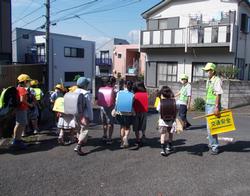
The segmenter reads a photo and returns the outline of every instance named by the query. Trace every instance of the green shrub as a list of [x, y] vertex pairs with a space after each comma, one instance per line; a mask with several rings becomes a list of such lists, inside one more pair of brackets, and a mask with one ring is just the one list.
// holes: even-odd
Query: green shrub
[[194, 110], [197, 111], [205, 111], [205, 100], [202, 98], [199, 97], [195, 99], [194, 102]]
[[220, 66], [222, 67], [217, 67], [217, 69], [216, 70], [218, 75], [223, 77], [227, 79], [234, 79], [236, 78], [238, 73], [239, 73], [239, 69], [235, 67], [233, 67], [229, 66], [231, 67], [224, 66]]

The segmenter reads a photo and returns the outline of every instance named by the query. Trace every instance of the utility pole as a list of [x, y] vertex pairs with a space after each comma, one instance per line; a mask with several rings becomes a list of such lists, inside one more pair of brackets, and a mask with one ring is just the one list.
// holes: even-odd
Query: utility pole
[[49, 59], [50, 45], [50, 0], [46, 0], [45, 6], [46, 8], [46, 26], [45, 24], [46, 32], [46, 45], [45, 43], [46, 51], [46, 73], [45, 78], [46, 86], [48, 89], [49, 91], [49, 76], [50, 68], [49, 63], [50, 57]]

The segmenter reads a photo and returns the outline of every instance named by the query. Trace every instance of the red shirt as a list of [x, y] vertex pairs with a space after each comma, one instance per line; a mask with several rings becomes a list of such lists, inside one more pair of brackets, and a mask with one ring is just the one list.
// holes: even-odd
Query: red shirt
[[136, 113], [148, 112], [148, 96], [147, 92], [137, 92], [136, 94], [135, 92], [134, 99], [134, 109]]
[[[18, 96], [19, 100], [21, 96], [25, 96], [26, 98], [24, 99], [28, 99], [27, 98], [28, 91], [23, 87], [18, 86], [17, 89], [19, 98]], [[28, 110], [29, 107], [28, 106], [26, 103], [20, 102], [20, 105], [18, 107], [19, 110]]]

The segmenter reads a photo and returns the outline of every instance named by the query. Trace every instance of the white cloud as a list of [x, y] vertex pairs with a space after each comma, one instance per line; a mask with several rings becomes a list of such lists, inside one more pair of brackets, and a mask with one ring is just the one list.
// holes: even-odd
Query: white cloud
[[130, 30], [128, 34], [129, 42], [132, 44], [138, 44], [139, 42], [139, 36], [140, 30], [132, 30], [131, 31]]

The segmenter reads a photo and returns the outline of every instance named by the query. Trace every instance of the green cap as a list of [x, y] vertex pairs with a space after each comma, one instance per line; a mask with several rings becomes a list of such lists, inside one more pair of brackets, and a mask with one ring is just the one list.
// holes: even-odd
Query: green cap
[[203, 71], [213, 70], [213, 72], [216, 68], [216, 65], [213, 63], [207, 63], [205, 67], [201, 69], [205, 70]]
[[181, 74], [180, 77], [181, 80], [186, 79], [184, 80], [188, 80], [188, 76], [185, 74]]

